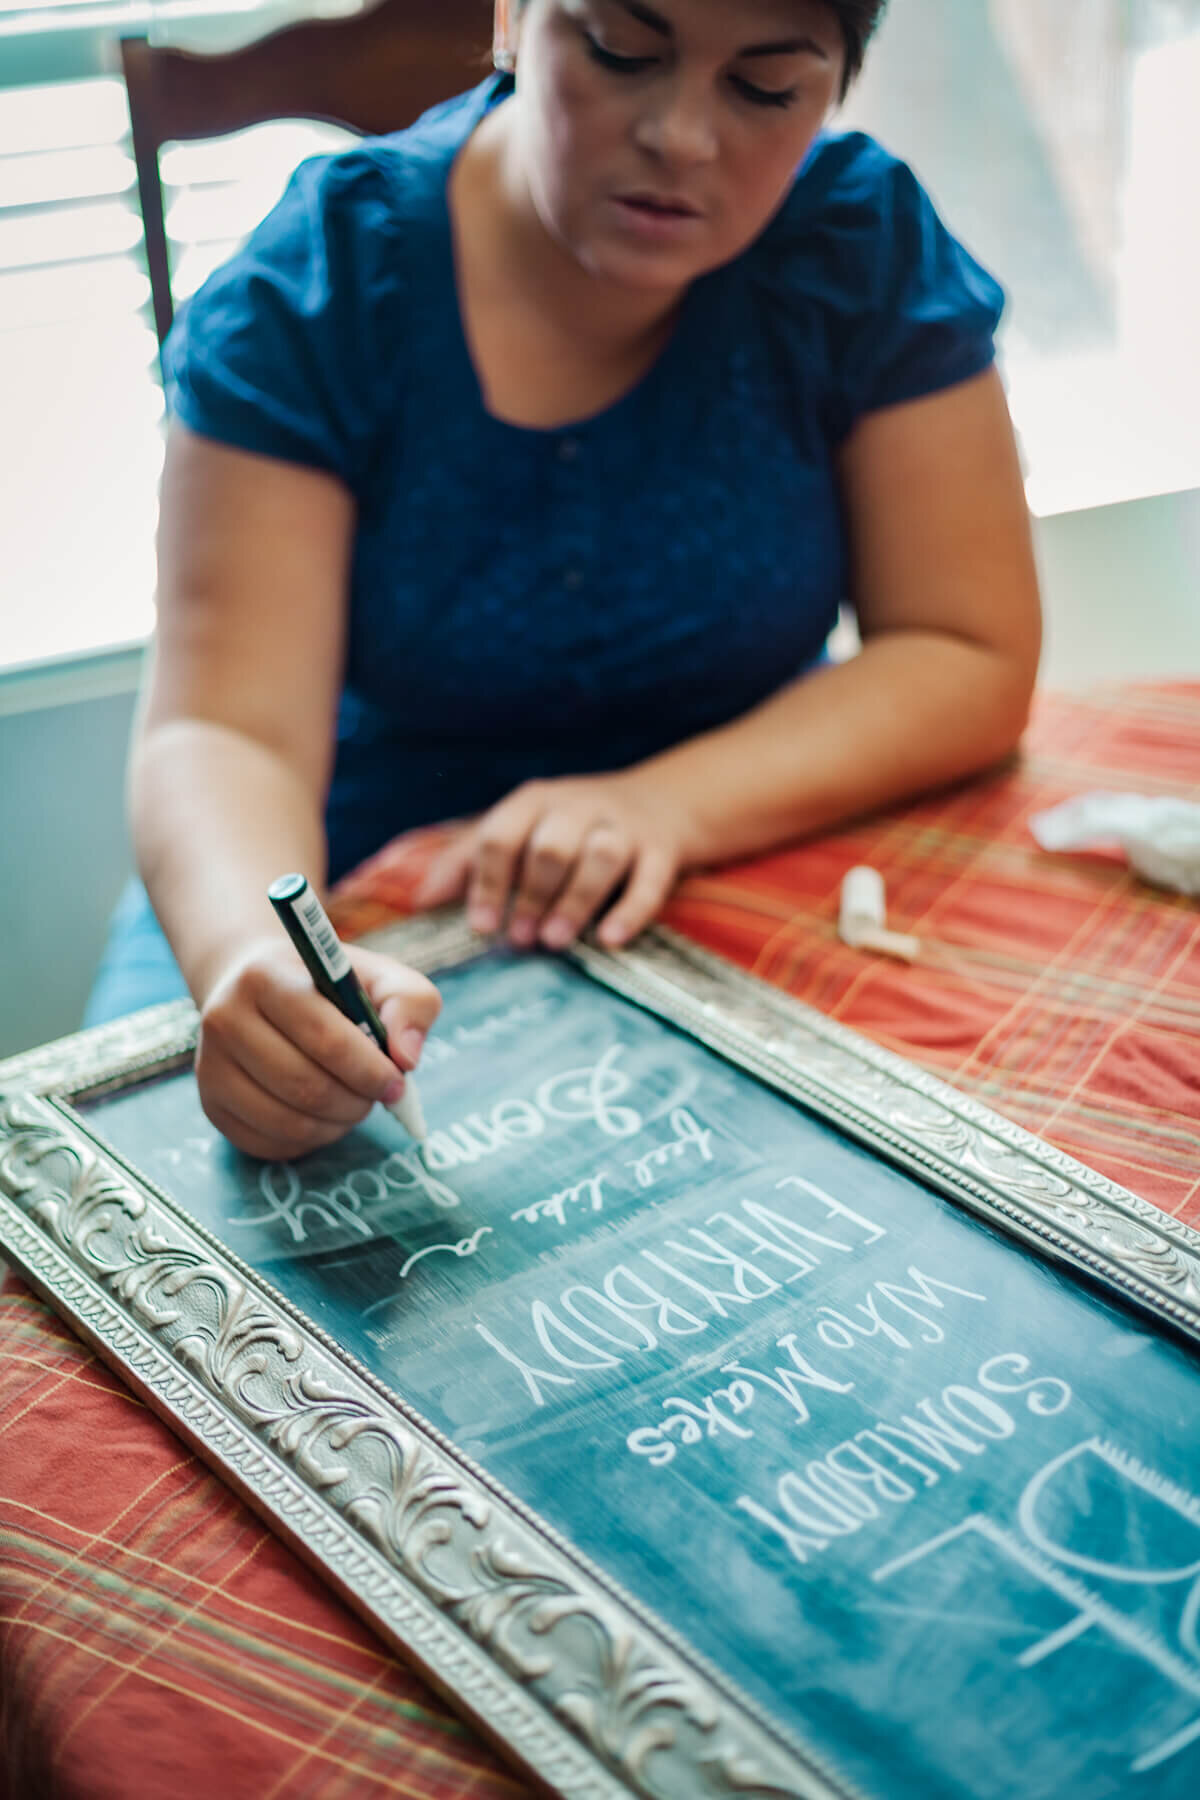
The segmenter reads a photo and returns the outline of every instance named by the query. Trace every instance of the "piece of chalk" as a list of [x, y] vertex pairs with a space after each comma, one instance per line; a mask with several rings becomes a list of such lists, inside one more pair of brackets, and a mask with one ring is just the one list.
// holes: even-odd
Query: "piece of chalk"
[[860, 865], [849, 870], [843, 880], [840, 897], [839, 934], [850, 947], [859, 947], [863, 941], [864, 933], [884, 928], [886, 920], [885, 888], [883, 878], [877, 870], [867, 865]]
[[920, 940], [913, 936], [894, 932], [882, 927], [869, 927], [864, 930], [854, 947], [879, 953], [910, 962], [915, 961], [920, 953]]
[[838, 931], [843, 941], [853, 948], [872, 951], [907, 961], [915, 960], [920, 950], [919, 939], [887, 930], [885, 885], [880, 872], [868, 865], [859, 865], [847, 872], [841, 887]]

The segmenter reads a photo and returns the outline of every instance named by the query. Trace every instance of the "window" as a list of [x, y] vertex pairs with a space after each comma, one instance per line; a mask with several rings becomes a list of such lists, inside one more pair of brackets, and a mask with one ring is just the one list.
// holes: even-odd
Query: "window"
[[[216, 48], [283, 22], [289, 9], [242, 8], [222, 18], [193, 6], [99, 6], [80, 0], [18, 11], [11, 0], [0, 0], [0, 568], [0, 669], [143, 639], [153, 626], [154, 531], [164, 415], [125, 92], [120, 76], [98, 72], [115, 61], [115, 37], [165, 16], [196, 15], [187, 40]], [[269, 124], [216, 143], [169, 146], [160, 159], [177, 297], [192, 291], [272, 205], [301, 158], [349, 141], [349, 135], [314, 123]], [[66, 69], [71, 79], [45, 78]], [[23, 78], [7, 86], [10, 70]]]
[[1200, 0], [894, 0], [846, 114], [912, 163], [956, 232], [1004, 282], [1010, 299], [1001, 339], [1002, 362], [1025, 461], [1030, 505], [1042, 516], [1200, 485], [1200, 216], [1195, 197], [1200, 154]]

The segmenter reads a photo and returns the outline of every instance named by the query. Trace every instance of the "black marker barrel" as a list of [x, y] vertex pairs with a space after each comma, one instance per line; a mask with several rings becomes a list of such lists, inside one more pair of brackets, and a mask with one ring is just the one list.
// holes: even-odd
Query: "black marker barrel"
[[388, 1045], [386, 1029], [355, 974], [347, 952], [337, 936], [321, 902], [304, 876], [293, 872], [278, 879], [268, 890], [268, 897], [303, 960], [319, 992], [339, 1008], [348, 1019], [370, 1034], [386, 1053]]

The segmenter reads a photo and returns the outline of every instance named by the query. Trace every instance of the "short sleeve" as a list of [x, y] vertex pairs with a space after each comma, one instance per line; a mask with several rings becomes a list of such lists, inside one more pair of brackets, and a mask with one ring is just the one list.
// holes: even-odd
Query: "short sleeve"
[[844, 435], [862, 414], [942, 390], [984, 371], [994, 360], [996, 331], [1005, 305], [1002, 287], [945, 227], [927, 193], [908, 167], [861, 133], [851, 133], [824, 141], [799, 176], [787, 205], [771, 230], [771, 279], [776, 301], [790, 319], [798, 350], [809, 367], [820, 362], [829, 427], [835, 439]]
[[378, 424], [390, 395], [395, 357], [387, 341], [386, 323], [394, 319], [400, 277], [396, 220], [385, 173], [368, 151], [354, 150], [305, 162], [294, 174], [283, 197], [242, 247], [183, 307], [165, 346], [164, 360], [169, 408], [191, 429], [225, 444], [328, 471], [356, 489], [365, 476]]

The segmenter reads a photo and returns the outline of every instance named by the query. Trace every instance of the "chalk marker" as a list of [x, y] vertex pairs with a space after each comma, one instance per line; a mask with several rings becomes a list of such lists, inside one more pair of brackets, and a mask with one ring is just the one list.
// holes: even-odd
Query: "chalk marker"
[[885, 928], [886, 914], [885, 886], [882, 875], [872, 866], [860, 865], [849, 870], [843, 880], [840, 895], [839, 934], [848, 945], [858, 948], [867, 934]]
[[920, 953], [920, 941], [914, 937], [889, 931], [886, 926], [886, 898], [883, 877], [870, 865], [858, 865], [847, 872], [841, 888], [838, 931], [843, 941], [853, 948], [871, 950], [907, 961], [914, 961]]
[[[268, 890], [268, 897], [309, 972], [318, 991], [388, 1054], [388, 1035], [317, 895], [302, 874], [290, 873], [277, 879]], [[406, 1076], [404, 1094], [387, 1109], [418, 1142], [427, 1138], [427, 1128], [411, 1074]]]

